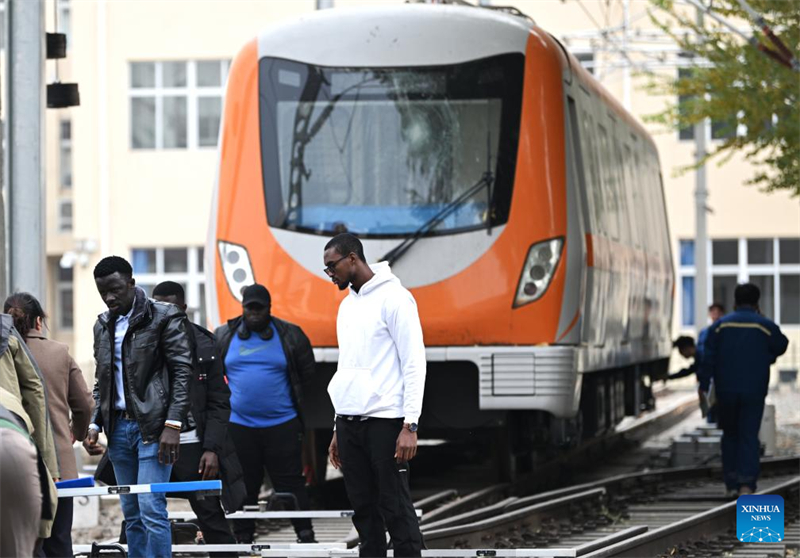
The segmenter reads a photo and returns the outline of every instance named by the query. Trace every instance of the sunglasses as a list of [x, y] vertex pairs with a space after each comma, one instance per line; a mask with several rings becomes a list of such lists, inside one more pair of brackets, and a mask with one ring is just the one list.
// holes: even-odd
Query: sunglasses
[[349, 257], [350, 254], [348, 254], [331, 263], [324, 268], [324, 272], [331, 278], [335, 272], [335, 268], [340, 262]]

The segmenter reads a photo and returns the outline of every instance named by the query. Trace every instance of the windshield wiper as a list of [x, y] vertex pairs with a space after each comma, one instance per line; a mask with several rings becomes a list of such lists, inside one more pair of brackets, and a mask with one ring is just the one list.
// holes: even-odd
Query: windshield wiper
[[[483, 188], [487, 188], [490, 195], [494, 178], [491, 172], [487, 171], [483, 175], [475, 184], [456, 198], [447, 204], [444, 208], [418, 228], [412, 235], [405, 239], [398, 245], [382, 256], [378, 261], [386, 261], [391, 266], [411, 248], [419, 239], [438, 225], [448, 216], [461, 206], [462, 203], [477, 193]], [[487, 220], [491, 228], [491, 206], [487, 206]]]

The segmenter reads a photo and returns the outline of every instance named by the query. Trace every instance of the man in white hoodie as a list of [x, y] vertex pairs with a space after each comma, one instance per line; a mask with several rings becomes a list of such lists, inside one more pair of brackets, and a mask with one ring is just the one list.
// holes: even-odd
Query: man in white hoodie
[[423, 543], [409, 490], [407, 462], [415, 456], [417, 447], [417, 424], [421, 411], [426, 371], [425, 347], [415, 300], [391, 272], [388, 264], [384, 262], [370, 266], [366, 263], [361, 242], [352, 234], [344, 233], [332, 238], [325, 247], [324, 256], [325, 272], [341, 290], [351, 289], [339, 308], [337, 323], [339, 350], [338, 369], [327, 388], [336, 413], [334, 431], [329, 450], [330, 460], [334, 467], [342, 469], [348, 496], [354, 509], [353, 523], [360, 536], [360, 556], [378, 557], [387, 556], [385, 529], [389, 531], [395, 556], [420, 556]]

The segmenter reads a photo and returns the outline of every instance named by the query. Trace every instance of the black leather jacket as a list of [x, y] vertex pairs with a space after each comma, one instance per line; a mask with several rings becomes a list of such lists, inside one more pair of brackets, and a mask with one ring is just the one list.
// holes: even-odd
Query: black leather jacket
[[[302, 407], [304, 385], [309, 381], [315, 370], [315, 360], [313, 350], [309, 340], [300, 327], [272, 316], [272, 325], [277, 328], [287, 362], [287, 370], [291, 387], [291, 393], [294, 405], [302, 423], [304, 418]], [[219, 353], [222, 359], [223, 365], [233, 336], [240, 328], [245, 331], [246, 327], [241, 316], [240, 316], [219, 327], [215, 332]]]
[[[188, 330], [190, 326], [185, 314], [176, 306], [148, 299], [144, 291], [137, 287], [133, 309], [122, 345], [123, 377], [128, 410], [136, 416], [143, 442], [150, 443], [159, 439], [166, 420], [185, 421], [190, 402], [190, 382], [193, 371], [192, 341]], [[99, 315], [94, 328], [94, 355], [96, 367], [96, 378], [93, 393], [95, 404], [92, 422], [105, 430], [108, 436], [113, 432], [114, 411], [113, 404], [115, 397], [114, 334], [115, 320], [110, 319], [109, 311]]]

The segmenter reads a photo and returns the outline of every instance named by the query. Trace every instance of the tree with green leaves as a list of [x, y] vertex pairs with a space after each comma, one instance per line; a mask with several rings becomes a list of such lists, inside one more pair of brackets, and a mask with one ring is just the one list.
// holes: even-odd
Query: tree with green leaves
[[[682, 103], [671, 105], [661, 112], [647, 117], [648, 121], [660, 123], [678, 130], [693, 126], [706, 118], [726, 128], [725, 139], [698, 164], [717, 157], [723, 163], [739, 151], [757, 169], [748, 182], [769, 192], [788, 191], [796, 198], [800, 193], [800, 73], [788, 63], [787, 56], [797, 52], [800, 45], [800, 1], [794, 0], [716, 0], [703, 2], [715, 17], [706, 17], [703, 27], [697, 26], [694, 8], [688, 8], [686, 3], [673, 0], [651, 0], [654, 6], [649, 15], [656, 26], [672, 38], [684, 53], [681, 59], [690, 61], [689, 70], [680, 72], [678, 78], [653, 74], [647, 86], [651, 93], [681, 97]], [[784, 50], [762, 36], [750, 18], [754, 12], [761, 16], [765, 25], [774, 30], [783, 44]], [[721, 20], [753, 35], [747, 41], [722, 24]]]

